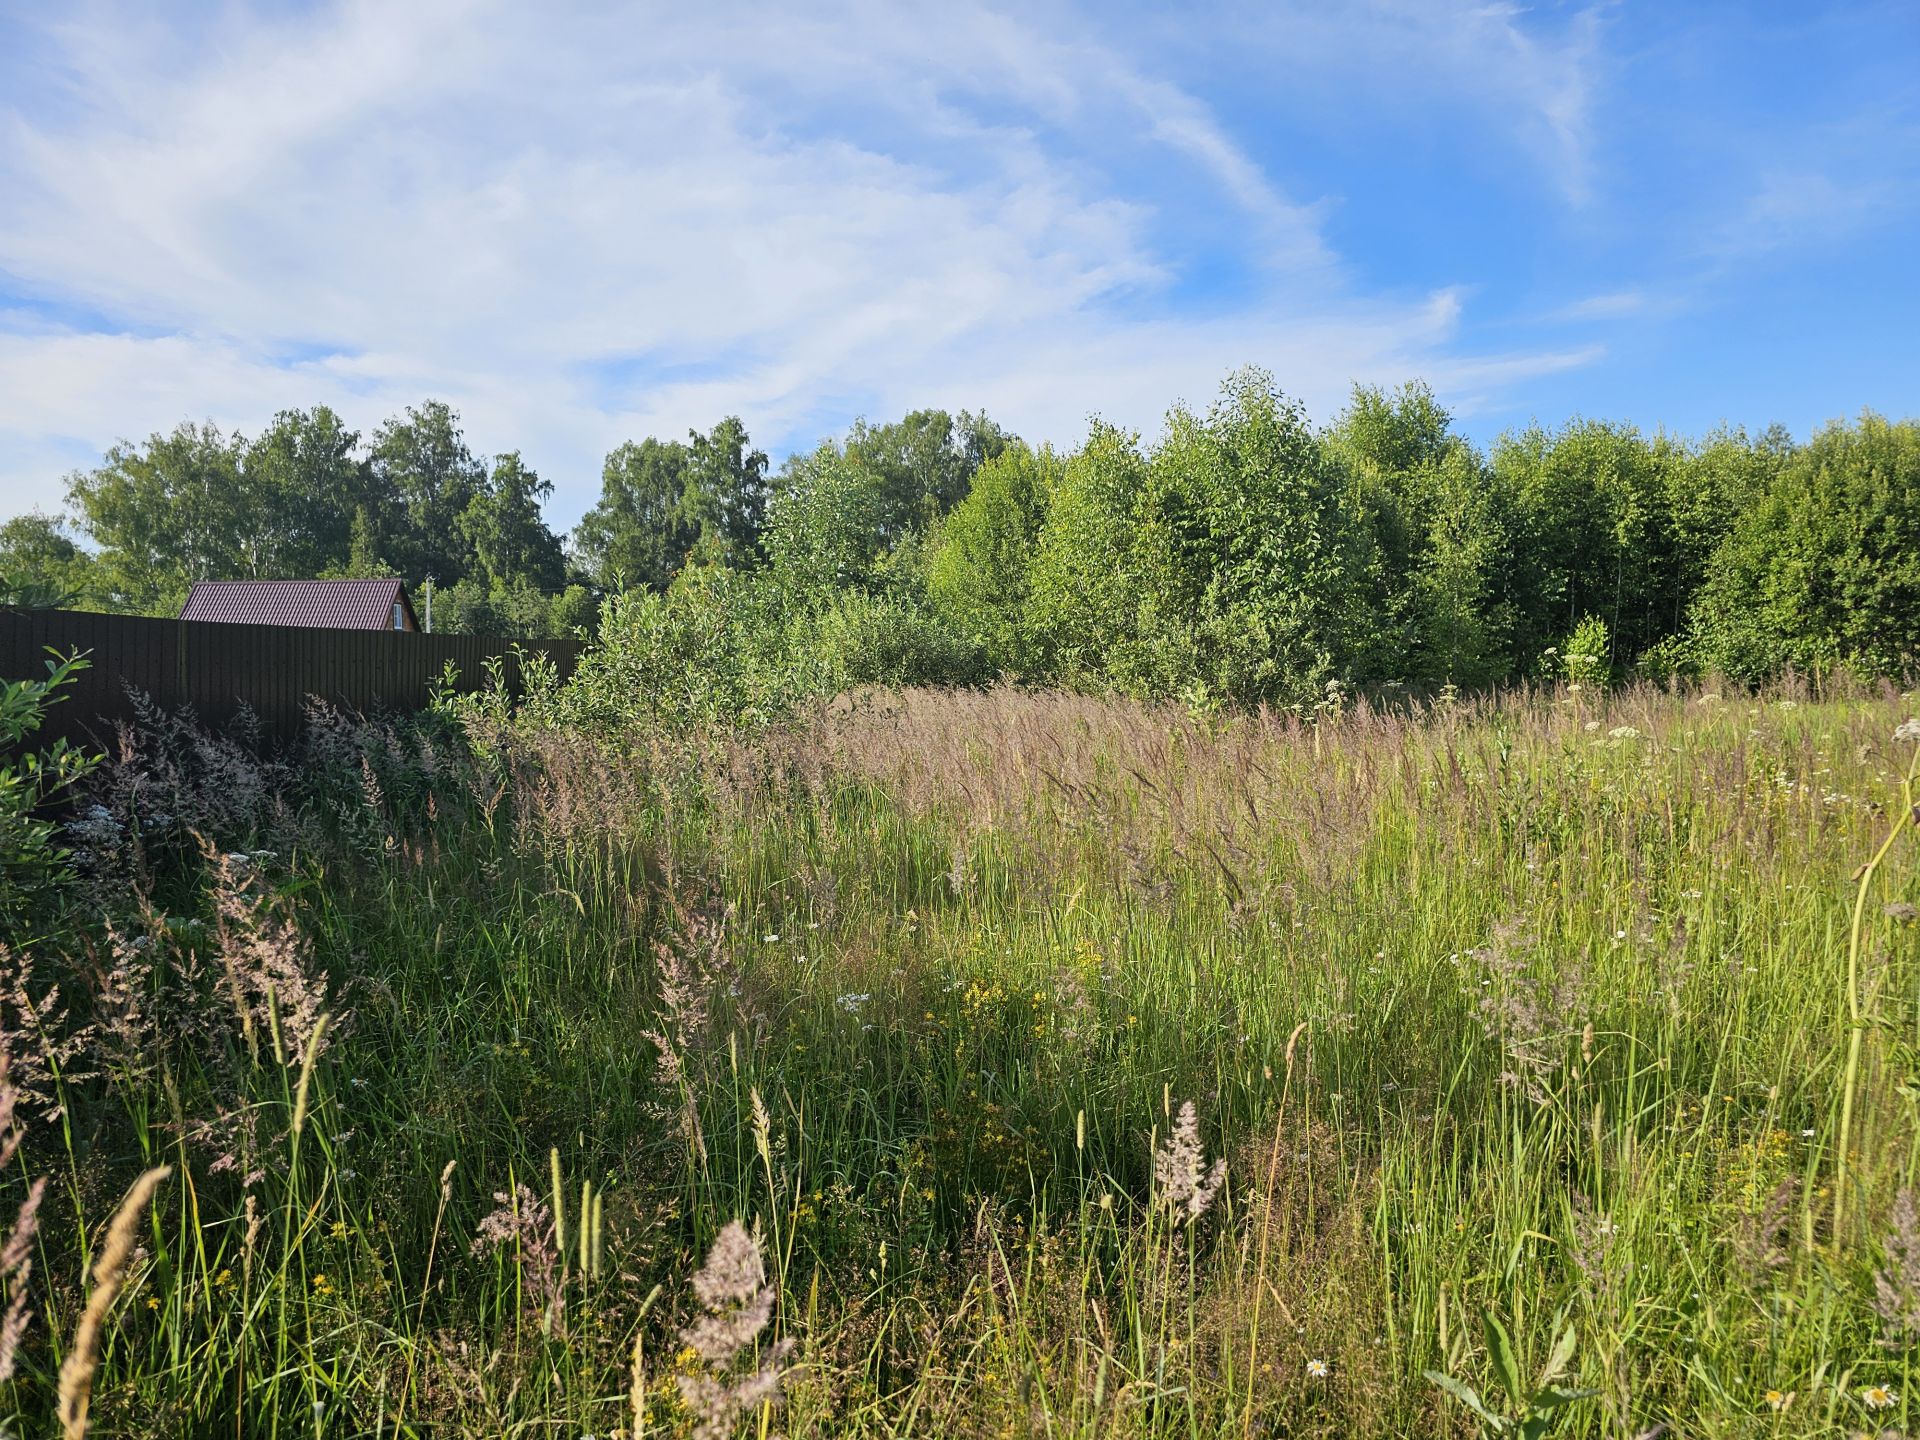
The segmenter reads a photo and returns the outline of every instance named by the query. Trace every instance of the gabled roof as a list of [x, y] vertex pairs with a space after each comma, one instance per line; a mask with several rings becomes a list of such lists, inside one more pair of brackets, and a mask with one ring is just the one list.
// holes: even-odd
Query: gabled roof
[[179, 617], [183, 620], [328, 628], [379, 630], [393, 630], [392, 610], [395, 603], [403, 605], [411, 622], [414, 612], [403, 581], [389, 578], [316, 581], [288, 580], [203, 581], [194, 584]]

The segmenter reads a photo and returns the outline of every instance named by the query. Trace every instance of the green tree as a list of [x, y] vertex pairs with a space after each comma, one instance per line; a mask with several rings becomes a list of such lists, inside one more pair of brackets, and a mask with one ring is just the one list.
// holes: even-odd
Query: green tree
[[1893, 422], [1867, 411], [1856, 422], [1826, 426], [1808, 445], [1787, 457], [1763, 496], [1744, 511], [1708, 565], [1708, 577], [1693, 614], [1701, 653], [1706, 663], [1738, 678], [1758, 681], [1791, 667], [1814, 673], [1842, 663], [1868, 675], [1900, 676], [1920, 662], [1920, 421]]
[[1516, 664], [1529, 670], [1547, 648], [1565, 640], [1583, 615], [1594, 614], [1606, 621], [1616, 663], [1633, 658], [1674, 632], [1674, 593], [1679, 587], [1669, 502], [1674, 490], [1670, 470], [1685, 463], [1684, 451], [1662, 437], [1651, 443], [1631, 426], [1577, 419], [1554, 433], [1537, 426], [1500, 438], [1490, 460], [1495, 485], [1512, 500], [1514, 546], [1506, 598], [1513, 610]]
[[486, 466], [468, 450], [457, 413], [442, 401], [430, 401], [382, 424], [374, 433], [369, 458], [377, 501], [367, 507], [364, 522], [370, 533], [363, 537], [366, 548], [398, 566], [400, 573], [416, 583], [431, 575], [440, 584], [451, 584], [470, 572], [475, 559], [457, 521], [487, 482]]
[[635, 587], [663, 592], [682, 565], [699, 536], [698, 520], [689, 516], [687, 502], [689, 451], [679, 443], [649, 438], [639, 443], [624, 442], [608, 455], [603, 466], [601, 498], [583, 518], [574, 532], [576, 551], [592, 577], [602, 588]]
[[879, 472], [855, 462], [840, 446], [828, 441], [809, 454], [789, 457], [769, 509], [766, 547], [776, 580], [788, 596], [826, 598], [835, 590], [873, 588], [881, 584], [889, 540], [887, 482]]
[[75, 608], [98, 601], [94, 559], [73, 540], [61, 519], [35, 511], [0, 522], [0, 604], [32, 608]]
[[1401, 680], [1430, 684], [1492, 678], [1501, 670], [1505, 608], [1488, 593], [1507, 542], [1502, 492], [1492, 485], [1472, 447], [1452, 432], [1450, 415], [1424, 383], [1412, 381], [1390, 394], [1376, 387], [1355, 386], [1348, 408], [1325, 435], [1326, 449], [1343, 474], [1342, 510], [1371, 536], [1374, 554], [1366, 577], [1367, 615], [1350, 660], [1358, 678], [1368, 681]]
[[256, 517], [240, 482], [240, 443], [211, 424], [187, 424], [138, 446], [123, 441], [110, 448], [99, 468], [69, 476], [68, 494], [88, 535], [99, 545], [99, 573], [103, 589], [115, 607], [142, 613], [175, 612], [193, 581], [251, 575], [248, 541]]
[[1137, 673], [1138, 617], [1145, 598], [1145, 583], [1135, 551], [1136, 522], [1147, 482], [1147, 463], [1137, 435], [1096, 420], [1085, 443], [1067, 459], [1055, 486], [1029, 569], [1027, 624], [1039, 670], [1071, 686], [1098, 687], [1116, 683], [1116, 675]]
[[974, 472], [969, 493], [938, 527], [928, 565], [928, 591], [934, 612], [953, 632], [979, 646], [994, 673], [1027, 674], [1038, 658], [1028, 624], [1031, 558], [1063, 466], [1049, 449], [1036, 452], [1016, 441]]
[[240, 481], [253, 522], [242, 544], [249, 574], [265, 578], [305, 578], [342, 573], [353, 556], [356, 519], [378, 511], [370, 468], [358, 454], [359, 438], [331, 409], [320, 405], [309, 411], [285, 410], [241, 452]]
[[544, 522], [542, 503], [551, 495], [553, 486], [524, 463], [517, 451], [495, 457], [490, 475], [468, 503], [457, 522], [459, 532], [476, 559], [476, 576], [491, 586], [521, 582], [543, 595], [559, 591], [565, 582], [565, 558], [560, 541]]
[[963, 499], [975, 470], [1005, 449], [1013, 438], [984, 415], [961, 411], [956, 417], [943, 410], [916, 410], [896, 422], [879, 426], [856, 422], [842, 450], [847, 461], [871, 476], [877, 501], [876, 521], [882, 546], [891, 547], [910, 531], [924, 531]]
[[1148, 668], [1128, 682], [1216, 701], [1300, 703], [1315, 698], [1329, 680], [1342, 676], [1363, 640], [1360, 581], [1371, 561], [1371, 540], [1342, 506], [1341, 476], [1311, 430], [1300, 406], [1279, 393], [1266, 373], [1250, 368], [1231, 376], [1205, 419], [1178, 408], [1170, 414], [1166, 436], [1151, 456], [1134, 547], [1143, 557], [1144, 601], [1139, 611]]
[[683, 516], [699, 528], [698, 548], [704, 556], [743, 569], [753, 569], [765, 561], [764, 536], [769, 491], [767, 454], [753, 447], [741, 419], [729, 416], [707, 434], [691, 431], [687, 451]]
[[1511, 561], [1511, 507], [1470, 446], [1455, 444], [1422, 471], [1417, 512], [1425, 533], [1411, 577], [1410, 646], [1401, 677], [1427, 685], [1446, 684], [1473, 687], [1495, 684], [1512, 676], [1512, 606], [1503, 593]]

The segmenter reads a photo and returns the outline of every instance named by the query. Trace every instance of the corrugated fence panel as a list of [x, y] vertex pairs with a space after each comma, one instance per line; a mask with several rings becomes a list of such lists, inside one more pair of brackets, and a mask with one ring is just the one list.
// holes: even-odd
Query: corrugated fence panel
[[548, 654], [563, 676], [571, 673], [582, 648], [577, 640], [527, 641], [395, 632], [229, 624], [58, 610], [0, 611], [0, 679], [43, 678], [50, 653], [86, 652], [92, 665], [62, 692], [67, 698], [49, 710], [40, 738], [108, 743], [117, 722], [133, 717], [129, 691], [145, 694], [166, 711], [188, 706], [215, 727], [230, 723], [244, 705], [252, 708], [266, 733], [284, 738], [298, 732], [309, 696], [350, 711], [409, 711], [423, 708], [448, 661], [457, 668], [459, 690], [474, 691], [488, 684], [488, 660], [501, 657], [509, 686], [518, 691], [522, 675], [511, 654], [516, 645]]

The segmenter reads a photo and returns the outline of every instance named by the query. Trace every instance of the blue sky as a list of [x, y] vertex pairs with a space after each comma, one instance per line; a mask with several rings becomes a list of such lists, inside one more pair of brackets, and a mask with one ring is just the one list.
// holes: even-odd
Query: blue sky
[[1326, 420], [1354, 383], [1428, 378], [1473, 437], [1580, 413], [1699, 433], [1721, 422], [1808, 430], [1864, 407], [1910, 416], [1920, 378], [1920, 5], [1264, 3], [1139, 9], [1122, 4], [673, 6], [432, 0], [416, 3], [51, 5], [0, 1], [0, 512], [58, 504], [64, 474], [114, 442], [199, 417], [252, 432], [280, 408], [328, 403], [362, 429], [429, 395], [455, 403], [478, 450], [517, 449], [557, 487], [549, 518], [568, 526], [597, 493], [599, 458], [621, 439], [682, 433], [736, 412], [775, 457], [847, 426], [925, 405], [982, 408], [1032, 439], [1074, 444], [1092, 413], [1152, 433], [1173, 401], [1205, 405], [1229, 369], [1257, 363]]

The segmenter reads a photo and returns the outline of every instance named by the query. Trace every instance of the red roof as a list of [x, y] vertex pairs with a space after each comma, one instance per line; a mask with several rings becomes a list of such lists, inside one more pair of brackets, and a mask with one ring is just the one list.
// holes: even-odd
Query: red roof
[[194, 584], [179, 617], [183, 620], [346, 629], [393, 630], [393, 605], [402, 604], [410, 628], [418, 629], [403, 581], [389, 578], [318, 581], [282, 580], [205, 581]]

